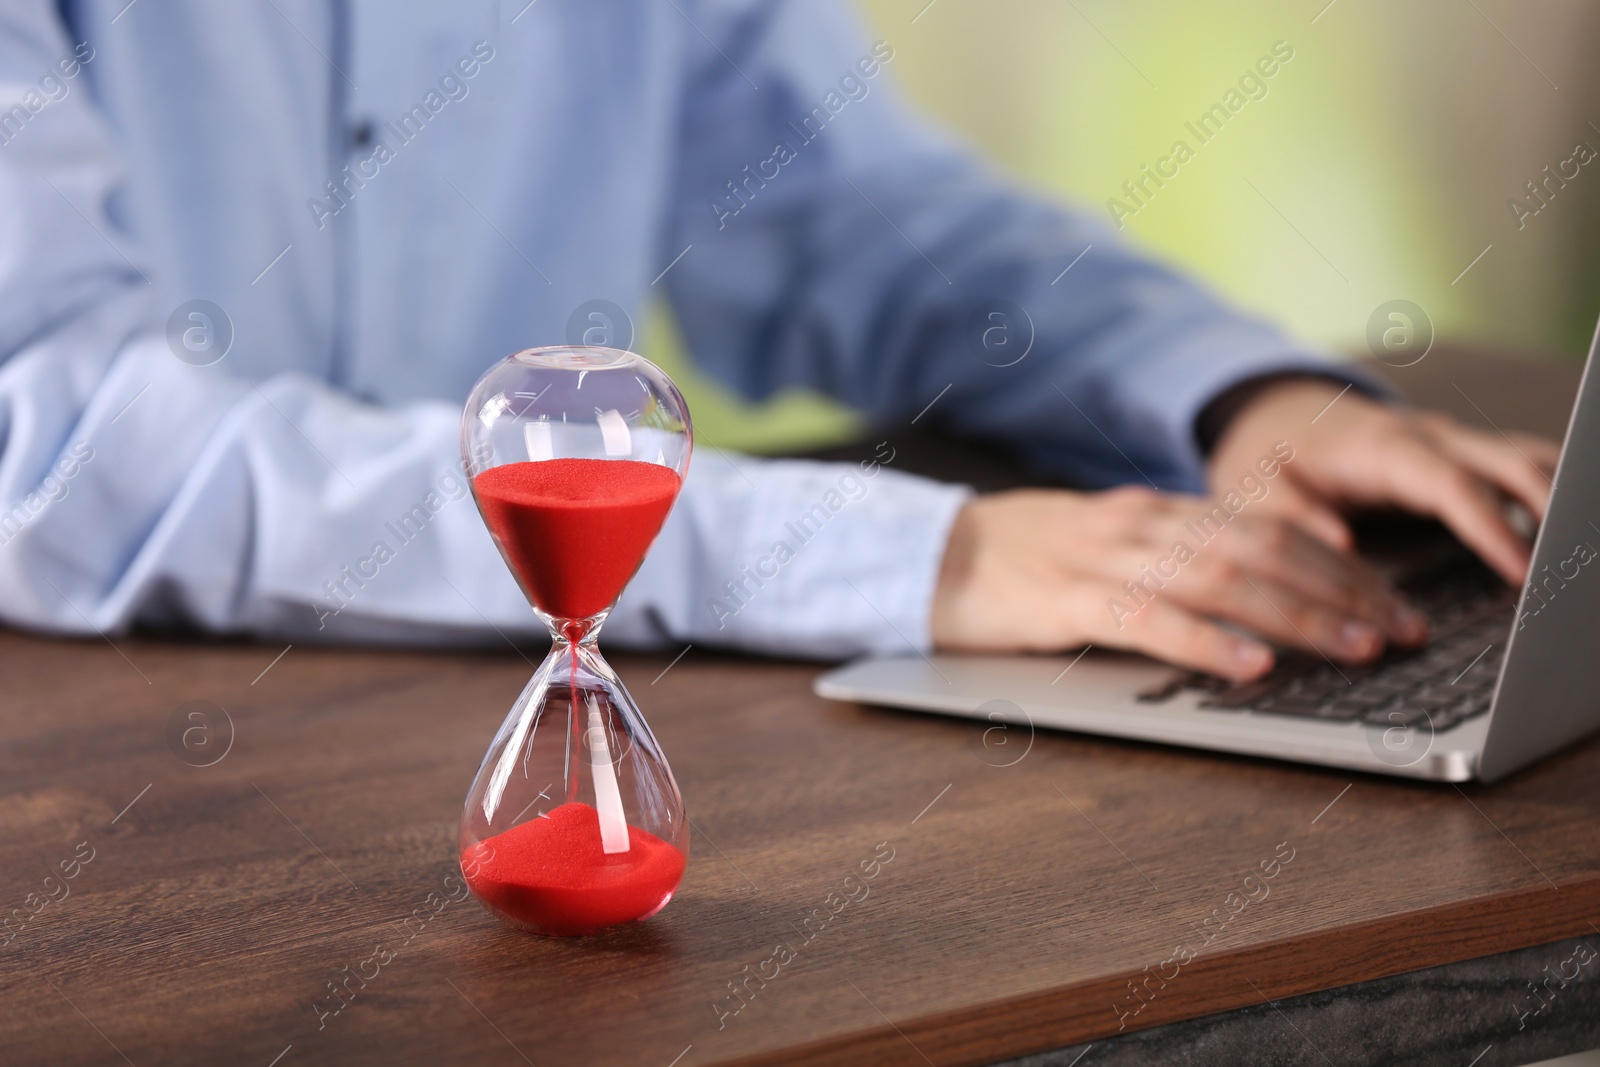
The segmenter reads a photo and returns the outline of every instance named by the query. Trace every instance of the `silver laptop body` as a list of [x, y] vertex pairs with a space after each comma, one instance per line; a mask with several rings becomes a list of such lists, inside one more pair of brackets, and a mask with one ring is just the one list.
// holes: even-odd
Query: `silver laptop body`
[[1600, 393], [1594, 369], [1597, 330], [1568, 427], [1549, 507], [1536, 539], [1530, 576], [1502, 630], [1490, 619], [1494, 633], [1504, 633], [1474, 666], [1488, 711], [1454, 723], [1414, 706], [1372, 722], [1362, 718], [1337, 720], [1214, 706], [1214, 693], [1181, 685], [1188, 673], [1136, 655], [1092, 650], [1080, 657], [951, 655], [870, 658], [824, 673], [813, 686], [825, 698], [928, 711], [1001, 723], [1014, 723], [1441, 781], [1495, 781], [1600, 729]]

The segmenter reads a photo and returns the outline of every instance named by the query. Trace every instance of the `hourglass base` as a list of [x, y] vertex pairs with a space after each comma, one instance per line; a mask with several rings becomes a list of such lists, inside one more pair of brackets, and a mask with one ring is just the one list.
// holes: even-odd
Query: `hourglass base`
[[555, 645], [519, 698], [485, 758], [463, 812], [460, 846], [461, 870], [471, 892], [495, 916], [518, 929], [546, 935], [575, 936], [650, 917], [668, 904], [685, 872], [688, 848], [687, 825], [678, 791], [657, 744], [619, 679], [592, 645], [592, 632], [586, 642], [571, 644], [557, 635]]

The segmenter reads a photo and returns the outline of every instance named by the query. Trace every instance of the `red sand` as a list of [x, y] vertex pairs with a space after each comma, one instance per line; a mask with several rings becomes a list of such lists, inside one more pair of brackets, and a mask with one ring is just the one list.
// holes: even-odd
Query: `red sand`
[[586, 803], [561, 804], [546, 814], [493, 836], [469, 850], [474, 855], [489, 854], [491, 858], [474, 866], [465, 852], [461, 858], [469, 886], [482, 901], [511, 920], [545, 934], [577, 935], [647, 917], [660, 910], [670, 899], [685, 870], [685, 858], [674, 846], [646, 831], [629, 825], [630, 851], [608, 855], [603, 853], [597, 811]]
[[588, 618], [608, 609], [634, 574], [670, 510], [682, 483], [676, 472], [664, 466], [632, 460], [558, 459], [509, 463], [483, 471], [473, 479], [474, 493], [485, 521], [537, 607], [549, 615], [568, 620]]

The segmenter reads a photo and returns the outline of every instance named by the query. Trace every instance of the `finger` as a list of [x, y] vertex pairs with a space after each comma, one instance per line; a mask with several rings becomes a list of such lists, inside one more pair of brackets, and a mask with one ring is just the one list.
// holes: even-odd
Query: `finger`
[[1297, 484], [1286, 476], [1263, 502], [1269, 505], [1265, 510], [1282, 515], [1295, 523], [1324, 544], [1337, 551], [1348, 552], [1354, 548], [1355, 541], [1353, 533], [1339, 512], [1311, 491]]
[[1520, 585], [1526, 576], [1530, 553], [1527, 543], [1510, 527], [1493, 489], [1476, 474], [1444, 456], [1419, 440], [1402, 440], [1390, 461], [1374, 467], [1378, 487], [1391, 503], [1438, 518], [1512, 585]]
[[[1333, 647], [1346, 659], [1366, 659], [1380, 651], [1386, 638], [1410, 646], [1424, 641], [1428, 631], [1427, 620], [1398, 597], [1377, 573], [1356, 557], [1338, 554], [1287, 520], [1245, 514], [1219, 525], [1217, 520], [1189, 524], [1178, 541], [1161, 553], [1141, 543], [1106, 544], [1083, 562], [1102, 580], [1116, 586], [1125, 610], [1164, 595], [1175, 595], [1190, 609], [1240, 622], [1274, 639], [1303, 648]], [[1247, 587], [1251, 575], [1268, 588], [1284, 587], [1291, 594], [1281, 598], [1296, 609], [1293, 617], [1320, 635], [1309, 638], [1262, 602]]]
[[1152, 549], [1169, 547], [1182, 536], [1184, 524], [1205, 513], [1212, 503], [1200, 496], [1172, 493], [1156, 493], [1136, 487], [1130, 490], [1126, 488], [1112, 491], [1126, 503], [1120, 514], [1112, 517], [1112, 525], [1106, 530], [1116, 542], [1139, 544]]
[[[1357, 557], [1335, 551], [1287, 519], [1244, 513], [1230, 519], [1213, 511], [1177, 530], [1177, 542], [1162, 542], [1163, 553], [1143, 544], [1106, 545], [1094, 553], [1090, 565], [1098, 576], [1119, 585], [1130, 604], [1175, 582], [1184, 590], [1191, 607], [1211, 612], [1216, 589], [1243, 589], [1243, 577], [1249, 575], [1288, 588], [1340, 623], [1361, 622], [1377, 633], [1380, 647], [1384, 637], [1411, 646], [1427, 639], [1427, 619], [1407, 604], [1374, 569]], [[1305, 647], [1305, 642], [1272, 618], [1261, 619], [1258, 612], [1243, 620], [1282, 640]], [[1358, 656], [1366, 653], [1364, 637], [1352, 651]]]
[[1386, 637], [1406, 645], [1420, 644], [1427, 638], [1428, 620], [1414, 608], [1372, 567], [1356, 555], [1334, 550], [1289, 521], [1245, 515], [1233, 524], [1238, 536], [1218, 541], [1224, 557], [1246, 572], [1258, 574], [1347, 619], [1368, 623]]
[[1381, 653], [1384, 645], [1383, 632], [1375, 625], [1358, 619], [1258, 573], [1229, 567], [1220, 569], [1217, 580], [1201, 584], [1172, 585], [1169, 593], [1181, 606], [1245, 626], [1253, 632], [1285, 645], [1347, 662], [1369, 661]]
[[1434, 426], [1431, 432], [1445, 453], [1526, 506], [1535, 516], [1542, 519], [1547, 506], [1551, 488], [1550, 477], [1526, 451], [1508, 438], [1484, 433], [1456, 425], [1451, 424]]
[[1270, 648], [1260, 642], [1235, 634], [1168, 599], [1157, 598], [1145, 601], [1128, 613], [1117, 616], [1101, 615], [1095, 643], [1108, 647], [1140, 652], [1165, 661], [1238, 681], [1248, 681], [1262, 676], [1271, 669], [1274, 659]]
[[1561, 444], [1541, 435], [1513, 431], [1507, 434], [1508, 438], [1535, 464], [1546, 474], [1553, 476], [1558, 465], [1561, 453]]

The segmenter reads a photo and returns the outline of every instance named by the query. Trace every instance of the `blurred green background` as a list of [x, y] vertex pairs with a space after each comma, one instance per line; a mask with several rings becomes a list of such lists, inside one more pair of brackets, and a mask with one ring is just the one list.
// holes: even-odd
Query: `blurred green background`
[[[888, 71], [909, 98], [1023, 184], [1110, 220], [1107, 203], [1181, 138], [1198, 148], [1194, 158], [1126, 222], [1123, 238], [1202, 279], [1225, 297], [1336, 353], [1363, 353], [1368, 318], [1385, 301], [1407, 298], [1428, 311], [1438, 337], [1520, 354], [1576, 359], [1586, 350], [1600, 306], [1600, 260], [1591, 237], [1600, 221], [1600, 162], [1569, 163], [1579, 142], [1600, 151], [1600, 76], [1589, 54], [1600, 30], [1600, 6], [1580, 0], [1333, 0], [857, 0], [869, 31], [897, 49]], [[743, 403], [686, 365], [666, 314], [656, 310], [645, 329], [645, 349], [682, 383], [708, 444], [753, 451], [792, 449], [844, 439], [859, 426], [855, 414], [816, 395], [794, 390], [760, 406]], [[1294, 56], [1204, 147], [1185, 129], [1280, 40]], [[1569, 176], [1543, 185], [1544, 204], [1528, 193], [1526, 182], [1546, 180], [1546, 165]], [[1519, 219], [1508, 202], [1515, 198], [1539, 212]]]

